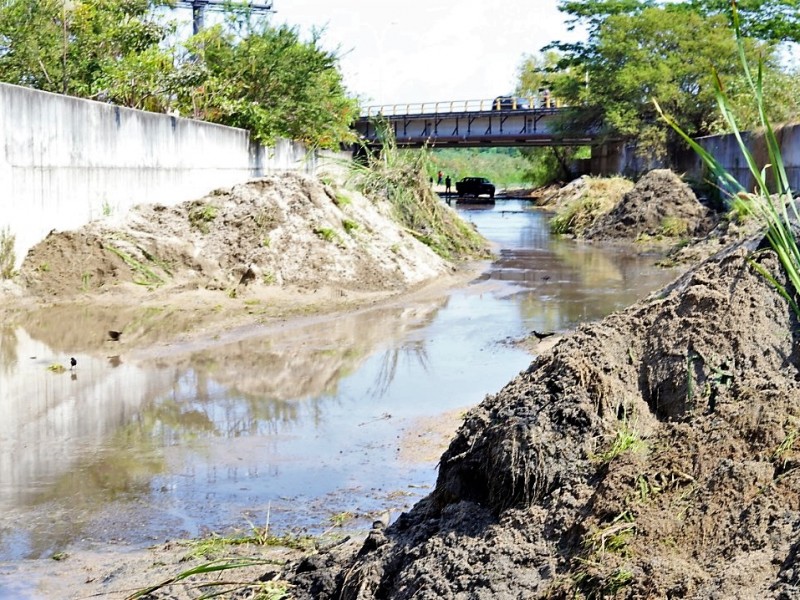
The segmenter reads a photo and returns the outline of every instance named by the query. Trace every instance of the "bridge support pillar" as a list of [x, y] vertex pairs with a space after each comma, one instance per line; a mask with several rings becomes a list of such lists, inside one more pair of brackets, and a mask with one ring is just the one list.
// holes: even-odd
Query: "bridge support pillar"
[[624, 167], [625, 149], [623, 142], [607, 142], [597, 146], [592, 146], [591, 151], [591, 174], [599, 176], [606, 176], [621, 173]]

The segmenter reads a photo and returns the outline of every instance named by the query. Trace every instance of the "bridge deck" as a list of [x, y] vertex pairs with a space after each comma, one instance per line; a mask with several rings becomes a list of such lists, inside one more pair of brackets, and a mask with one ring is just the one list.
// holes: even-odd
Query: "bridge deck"
[[[579, 137], [565, 137], [559, 134], [554, 124], [565, 109], [553, 106], [518, 109], [508, 108], [499, 110], [489, 101], [473, 110], [439, 111], [440, 103], [427, 105], [434, 107], [435, 112], [402, 112], [392, 111], [388, 114], [381, 111], [368, 113], [359, 117], [355, 124], [355, 128], [362, 139], [368, 143], [380, 144], [381, 122], [388, 124], [399, 146], [420, 147], [424, 145], [471, 147], [480, 146], [528, 146], [583, 145], [591, 144], [594, 137], [590, 134]], [[426, 105], [408, 105], [422, 108]]]

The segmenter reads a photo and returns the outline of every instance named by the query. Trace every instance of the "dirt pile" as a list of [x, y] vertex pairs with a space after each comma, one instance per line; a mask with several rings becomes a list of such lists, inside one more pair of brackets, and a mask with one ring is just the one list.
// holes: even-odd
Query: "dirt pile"
[[[800, 405], [797, 321], [785, 300], [747, 263], [753, 241], [737, 245], [690, 271], [665, 290], [601, 322], [585, 325], [534, 361], [529, 369], [470, 412], [442, 458], [436, 488], [428, 497], [386, 529], [377, 524], [356, 556], [324, 552], [303, 561], [289, 572], [296, 598], [390, 599], [431, 598], [794, 598], [800, 595], [796, 555], [800, 533]], [[774, 255], [764, 252], [757, 260], [782, 281]]]
[[551, 232], [576, 237], [583, 237], [587, 229], [592, 226], [618, 203], [624, 194], [634, 186], [630, 180], [620, 177], [599, 178], [584, 176], [573, 181], [561, 189], [546, 198], [544, 206], [551, 208], [557, 212], [550, 222]]
[[123, 216], [95, 221], [75, 231], [53, 232], [29, 252], [20, 270], [20, 279], [27, 291], [43, 297], [65, 299], [87, 293], [141, 290], [175, 291], [198, 289], [225, 290], [230, 296], [276, 286], [292, 286], [317, 289], [325, 286], [343, 290], [399, 290], [449, 271], [449, 265], [391, 220], [388, 206], [371, 202], [355, 192], [336, 190], [304, 175], [290, 173], [271, 176], [214, 192], [201, 199], [174, 206], [139, 205]]
[[705, 235], [713, 225], [712, 213], [700, 203], [692, 190], [674, 173], [666, 168], [651, 171], [642, 177], [636, 184], [607, 215], [597, 221], [586, 233], [586, 238], [598, 240], [642, 239], [653, 238], [674, 238]]

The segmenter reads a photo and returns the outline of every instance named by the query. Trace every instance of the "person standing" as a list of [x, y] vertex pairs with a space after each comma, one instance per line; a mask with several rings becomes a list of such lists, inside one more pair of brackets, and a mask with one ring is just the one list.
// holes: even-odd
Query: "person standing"
[[438, 172], [438, 174], [437, 185], [441, 185], [443, 181], [443, 173], [440, 169]]
[[451, 193], [451, 186], [452, 182], [451, 178], [448, 174], [445, 179], [445, 192], [448, 197]]

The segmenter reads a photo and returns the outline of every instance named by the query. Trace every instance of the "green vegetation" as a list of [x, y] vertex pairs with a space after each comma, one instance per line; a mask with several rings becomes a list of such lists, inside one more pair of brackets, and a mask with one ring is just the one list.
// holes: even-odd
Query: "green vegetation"
[[158, 286], [164, 284], [165, 280], [144, 264], [134, 258], [122, 250], [106, 243], [105, 248], [123, 260], [134, 273], [138, 273], [139, 277], [134, 279], [134, 283], [147, 286]]
[[191, 226], [199, 230], [203, 233], [209, 233], [209, 223], [213, 222], [216, 218], [218, 213], [218, 208], [211, 204], [202, 204], [202, 203], [190, 210], [188, 216]]
[[356, 113], [356, 101], [346, 96], [336, 54], [322, 49], [318, 33], [309, 41], [302, 41], [297, 30], [284, 25], [273, 27], [240, 3], [232, 2], [226, 5], [224, 22], [187, 39], [179, 39], [180, 30], [165, 7], [175, 7], [175, 0], [129, 0], [121, 3], [107, 0], [38, 0], [9, 0], [0, 4], [0, 78], [4, 82], [156, 112], [175, 112], [190, 117], [250, 129], [255, 140], [271, 144], [278, 136], [302, 141], [312, 147], [338, 148], [339, 142], [351, 140], [350, 124]]
[[0, 279], [9, 279], [13, 276], [16, 257], [14, 249], [16, 238], [11, 232], [9, 228], [6, 227], [0, 230]]
[[[140, 590], [126, 597], [125, 600], [134, 600], [151, 596], [154, 592], [197, 576], [208, 575], [236, 569], [265, 565], [276, 564], [276, 561], [261, 559], [235, 558], [215, 560], [184, 571], [173, 577], [152, 586]], [[193, 587], [203, 592], [200, 598], [208, 598], [234, 594], [238, 592], [251, 591], [257, 591], [257, 597], [272, 600], [282, 600], [290, 597], [288, 593], [289, 588], [287, 583], [278, 581], [233, 582], [222, 580], [216, 580], [212, 583], [197, 583]]]
[[549, 222], [551, 233], [581, 237], [601, 217], [613, 209], [623, 195], [633, 187], [632, 182], [622, 177], [600, 178], [586, 177], [586, 193], [556, 208], [556, 213]]
[[620, 422], [620, 428], [615, 432], [614, 437], [608, 449], [595, 457], [601, 464], [605, 464], [609, 463], [621, 454], [625, 452], [635, 452], [643, 449], [645, 445], [638, 433], [631, 425], [626, 418]]
[[796, 0], [755, 0], [747, 3], [747, 38], [740, 37], [739, 46], [731, 31], [730, 4], [727, 0], [668, 2], [652, 0], [564, 0], [559, 7], [575, 24], [585, 26], [589, 34], [586, 42], [549, 44], [540, 55], [524, 57], [519, 73], [518, 94], [531, 96], [543, 87], [575, 110], [566, 110], [560, 127], [563, 132], [577, 134], [592, 128], [604, 135], [635, 140], [640, 155], [653, 159], [665, 158], [683, 142], [659, 117], [649, 99], [657, 97], [664, 111], [675, 116], [676, 124], [691, 137], [731, 131], [729, 122], [716, 118], [715, 78], [724, 78], [731, 107], [738, 111], [740, 127], [751, 128], [760, 122], [758, 112], [749, 108], [752, 91], [740, 71], [738, 57], [739, 47], [748, 57], [763, 56], [764, 111], [776, 122], [800, 113], [800, 78], [779, 64], [779, 42], [798, 38]]
[[384, 123], [383, 147], [379, 155], [367, 150], [364, 162], [352, 162], [350, 180], [371, 200], [387, 200], [393, 208], [397, 221], [409, 232], [445, 259], [454, 260], [488, 256], [488, 245], [482, 236], [471, 226], [460, 218], [455, 211], [441, 202], [430, 188], [428, 173], [430, 169], [428, 151], [400, 151]]
[[316, 227], [312, 230], [318, 237], [328, 242], [332, 243], [338, 241], [339, 237], [337, 233], [334, 229], [327, 227]]
[[343, 219], [342, 223], [344, 230], [350, 235], [354, 235], [354, 232], [360, 228], [359, 224], [353, 220], [347, 219]]
[[442, 171], [445, 175], [450, 175], [455, 190], [455, 182], [463, 177], [472, 176], [486, 177], [499, 187], [505, 187], [522, 184], [525, 180], [530, 166], [520, 150], [516, 148], [495, 148], [487, 149], [467, 148], [465, 149], [433, 149], [429, 151], [430, 164], [427, 170], [428, 176], [435, 179], [438, 171]]
[[733, 3], [733, 19], [740, 64], [752, 98], [755, 105], [768, 154], [768, 166], [761, 168], [741, 135], [730, 97], [723, 88], [719, 74], [714, 78], [715, 96], [722, 118], [737, 138], [742, 153], [755, 183], [755, 191], [750, 193], [710, 154], [692, 139], [690, 132], [681, 127], [680, 122], [668, 113], [659, 102], [654, 102], [654, 106], [665, 122], [698, 153], [721, 188], [729, 192], [731, 196], [730, 204], [736, 213], [757, 217], [766, 229], [766, 238], [779, 260], [788, 280], [787, 286], [780, 282], [751, 256], [750, 263], [789, 303], [796, 315], [800, 316], [800, 310], [794, 296], [800, 288], [800, 253], [792, 224], [800, 219], [789, 183], [780, 150], [780, 145], [769, 118], [765, 98], [764, 75], [764, 63], [759, 60], [757, 73], [754, 77], [749, 65], [746, 40], [742, 37], [738, 11]]

